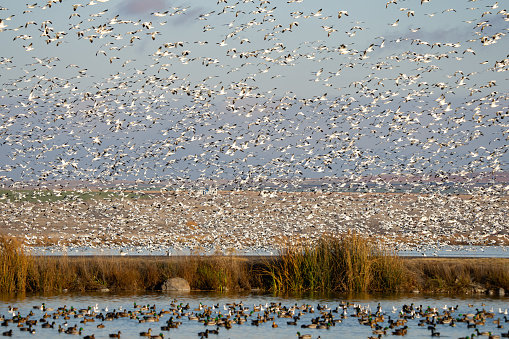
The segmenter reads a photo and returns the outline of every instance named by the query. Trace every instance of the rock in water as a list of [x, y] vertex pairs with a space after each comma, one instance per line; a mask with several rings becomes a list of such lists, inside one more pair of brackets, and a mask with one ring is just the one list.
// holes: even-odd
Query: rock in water
[[190, 291], [190, 286], [186, 279], [176, 277], [178, 278], [173, 278], [169, 279], [164, 283], [163, 284], [161, 288], [164, 291]]

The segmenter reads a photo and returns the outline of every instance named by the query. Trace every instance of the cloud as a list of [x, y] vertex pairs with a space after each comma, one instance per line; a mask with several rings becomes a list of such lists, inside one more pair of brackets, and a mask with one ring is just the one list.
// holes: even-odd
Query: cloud
[[198, 7], [191, 10], [185, 11], [187, 12], [183, 15], [179, 15], [177, 20], [172, 23], [176, 26], [180, 26], [188, 24], [194, 22], [199, 15], [203, 13], [204, 13], [204, 9], [202, 7]]
[[119, 10], [122, 14], [133, 15], [147, 15], [157, 11], [165, 11], [170, 7], [166, 0], [131, 0], [123, 2], [120, 6]]
[[151, 16], [152, 13], [157, 12], [163, 12], [174, 9], [177, 7], [185, 7], [186, 11], [176, 16], [172, 17], [172, 20], [167, 19], [172, 25], [177, 26], [187, 25], [195, 21], [195, 20], [200, 14], [204, 12], [203, 8], [199, 6], [192, 9], [185, 3], [181, 5], [179, 1], [167, 0], [130, 0], [122, 2], [117, 9], [121, 14], [130, 16], [143, 17]]

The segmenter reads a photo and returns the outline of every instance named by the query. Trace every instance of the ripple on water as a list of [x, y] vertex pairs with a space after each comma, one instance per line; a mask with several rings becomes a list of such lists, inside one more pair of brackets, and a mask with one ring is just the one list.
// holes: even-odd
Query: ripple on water
[[[212, 316], [225, 315], [224, 305], [233, 302], [238, 303], [242, 302], [247, 309], [248, 321], [243, 325], [235, 325], [229, 330], [220, 327], [218, 336], [209, 334], [209, 338], [271, 338], [275, 337], [286, 338], [296, 337], [297, 332], [312, 334], [313, 338], [335, 338], [339, 336], [347, 338], [366, 338], [372, 335], [370, 326], [359, 325], [358, 318], [350, 316], [355, 312], [353, 307], [347, 308], [348, 317], [338, 324], [327, 329], [303, 329], [299, 325], [311, 323], [311, 318], [319, 316], [318, 305], [325, 306], [334, 310], [343, 302], [360, 305], [375, 312], [379, 302], [385, 315], [383, 326], [387, 326], [389, 317], [394, 319], [398, 318], [398, 313], [393, 313], [393, 308], [400, 310], [403, 305], [411, 305], [437, 308], [441, 314], [445, 305], [449, 307], [458, 305], [458, 309], [452, 314], [454, 318], [466, 313], [475, 313], [477, 309], [493, 310], [495, 314], [494, 319], [487, 319], [486, 324], [478, 328], [482, 331], [488, 331], [494, 334], [507, 333], [508, 329], [499, 329], [493, 320], [499, 318], [504, 326], [504, 314], [498, 314], [499, 309], [504, 310], [509, 307], [508, 298], [495, 296], [450, 295], [432, 294], [351, 294], [321, 293], [258, 293], [254, 292], [230, 293], [206, 292], [174, 293], [151, 292], [135, 293], [107, 293], [91, 292], [85, 293], [34, 294], [0, 295], [0, 313], [8, 318], [12, 317], [8, 312], [8, 306], [17, 307], [21, 315], [26, 315], [31, 311], [35, 312], [31, 319], [41, 319], [45, 311], [33, 309], [34, 305], [43, 305], [56, 309], [63, 306], [79, 309], [97, 306], [100, 311], [108, 307], [108, 311], [119, 310], [135, 311], [134, 305], [156, 305], [157, 311], [170, 309], [172, 302], [190, 306], [190, 312], [200, 313], [192, 310], [199, 308], [200, 303], [207, 306], [218, 305], [218, 309], [212, 310]], [[94, 334], [96, 338], [109, 338], [110, 333], [122, 332], [122, 338], [138, 338], [140, 332], [152, 329], [152, 334], [164, 333], [166, 338], [198, 338], [197, 334], [207, 328], [215, 330], [216, 326], [206, 326], [196, 321], [191, 321], [186, 317], [177, 320], [184, 322], [179, 328], [161, 332], [160, 327], [165, 325], [170, 316], [166, 314], [161, 317], [159, 322], [144, 323], [128, 318], [119, 318], [112, 321], [104, 321], [105, 328], [97, 328], [99, 321], [84, 324], [80, 322], [82, 318], [59, 319], [47, 318], [51, 322], [55, 321], [55, 327], [62, 326], [67, 321], [67, 328], [76, 325], [83, 328], [82, 336]], [[288, 318], [274, 318], [278, 328], [272, 328], [271, 321], [252, 327], [250, 320], [256, 318], [262, 312], [253, 312], [254, 305], [260, 305], [264, 307], [272, 302], [279, 303], [283, 306], [290, 307], [296, 305], [314, 305], [315, 313], [304, 313], [297, 322], [298, 326], [287, 325]], [[458, 323], [456, 327], [445, 325], [437, 325], [437, 331], [444, 337], [464, 337], [474, 332], [464, 323]], [[407, 338], [417, 338], [430, 337], [431, 333], [426, 327], [417, 326], [419, 319], [409, 320]], [[40, 322], [35, 327], [37, 337], [59, 335], [56, 329], [42, 328]], [[6, 327], [2, 326], [1, 332], [11, 329], [17, 338], [35, 338], [30, 334], [19, 330], [15, 325], [11, 324]], [[337, 320], [341, 313], [332, 313]]]

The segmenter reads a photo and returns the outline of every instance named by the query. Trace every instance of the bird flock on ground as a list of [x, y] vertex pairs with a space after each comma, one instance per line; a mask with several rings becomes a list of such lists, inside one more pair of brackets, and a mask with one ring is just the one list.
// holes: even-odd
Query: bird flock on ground
[[[292, 0], [281, 3], [267, 0], [224, 0], [182, 5], [170, 0], [138, 1], [93, 0], [75, 4], [60, 0], [49, 0], [45, 2], [5, 4], [0, 8], [0, 41], [4, 47], [0, 57], [0, 153], [0, 182], [3, 187], [40, 188], [77, 181], [90, 188], [121, 181], [157, 186], [188, 189], [202, 179], [235, 190], [262, 190], [270, 184], [276, 191], [301, 190], [308, 178], [326, 178], [332, 180], [319, 187], [331, 191], [363, 189], [394, 191], [394, 183], [418, 192], [431, 185], [439, 196], [453, 185], [460, 192], [485, 197], [486, 203], [468, 207], [469, 217], [440, 216], [440, 221], [469, 225], [459, 229], [466, 234], [476, 227], [490, 229], [482, 234], [495, 235], [507, 223], [494, 207], [486, 219], [473, 217], [475, 208], [483, 208], [508, 192], [506, 177], [509, 141], [507, 75], [509, 56], [506, 48], [509, 18], [504, 2], [469, 0], [455, 2], [392, 0], [386, 3], [369, 2], [370, 11], [353, 4], [316, 4], [306, 0]], [[318, 202], [312, 212], [301, 213], [298, 200], [283, 207], [299, 218], [285, 220], [278, 236], [302, 232], [320, 234], [328, 222], [343, 226], [345, 211], [326, 212], [334, 216], [316, 222], [324, 207]], [[410, 212], [398, 220], [394, 218], [375, 223], [396, 233], [400, 229], [412, 234], [414, 225], [430, 216]], [[198, 227], [215, 229], [224, 207], [220, 207], [204, 217]], [[249, 223], [269, 233], [277, 225], [261, 218]], [[4, 223], [21, 227], [12, 214]], [[265, 211], [231, 212], [243, 216]], [[106, 227], [115, 227], [121, 221], [112, 219]], [[256, 232], [261, 239], [274, 236]], [[387, 210], [384, 217], [399, 212]]]
[[387, 248], [416, 254], [466, 248], [470, 246], [509, 246], [507, 223], [508, 199], [502, 196], [483, 197], [398, 194], [371, 194], [288, 192], [222, 192], [212, 195], [203, 195], [182, 191], [183, 192], [151, 193], [152, 198], [131, 198], [114, 193], [110, 199], [95, 198], [85, 201], [75, 198], [58, 201], [24, 201], [25, 202], [1, 200], [0, 227], [11, 234], [22, 238], [30, 248], [45, 246], [56, 253], [77, 252], [122, 254], [180, 254], [190, 250], [208, 253], [276, 253], [280, 246], [309, 244], [318, 241], [325, 235], [339, 236], [352, 231], [370, 237]]

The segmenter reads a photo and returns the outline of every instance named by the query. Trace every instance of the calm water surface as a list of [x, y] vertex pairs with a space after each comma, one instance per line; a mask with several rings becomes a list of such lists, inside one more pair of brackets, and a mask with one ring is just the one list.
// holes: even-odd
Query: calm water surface
[[[107, 248], [75, 247], [71, 248], [49, 247], [38, 247], [29, 249], [30, 253], [36, 255], [58, 256], [62, 255], [75, 256], [89, 256], [102, 255], [106, 256], [129, 255], [152, 255], [156, 256], [179, 255], [189, 255], [193, 253], [190, 249], [185, 249], [163, 248], [149, 251], [144, 247], [125, 247]], [[398, 250], [397, 253], [401, 256], [457, 257], [462, 258], [483, 258], [488, 257], [505, 258], [509, 258], [509, 246], [484, 246], [442, 245], [437, 247], [429, 246], [422, 246], [421, 248], [403, 249]], [[252, 255], [274, 255], [278, 253], [276, 248], [271, 250], [264, 250], [240, 251], [236, 254], [247, 256]], [[204, 252], [204, 254], [214, 254], [214, 251], [210, 252]]]
[[[41, 319], [45, 311], [32, 308], [45, 303], [46, 307], [57, 308], [65, 305], [77, 309], [97, 306], [100, 312], [107, 307], [109, 311], [124, 309], [133, 312], [135, 302], [139, 305], [155, 305], [158, 312], [162, 309], [168, 310], [172, 302], [190, 305], [190, 312], [199, 313], [195, 310], [201, 303], [208, 306], [219, 305], [213, 314], [225, 314], [224, 305], [228, 303], [243, 303], [249, 310], [248, 321], [242, 325], [234, 324], [230, 330], [220, 327], [218, 336], [210, 334], [208, 338], [296, 338], [297, 330], [304, 334], [311, 334], [313, 338], [367, 338], [373, 335], [370, 326], [360, 325], [357, 318], [350, 316], [355, 313], [352, 307], [347, 309], [348, 317], [341, 322], [327, 329], [313, 329], [301, 328], [300, 324], [311, 324], [311, 318], [320, 316], [317, 305], [326, 305], [334, 310], [343, 301], [362, 305], [370, 308], [374, 314], [379, 302], [385, 315], [383, 326], [387, 325], [387, 318], [398, 319], [398, 313], [393, 313], [393, 307], [399, 310], [405, 304], [410, 304], [435, 307], [443, 314], [443, 306], [460, 306], [453, 314], [454, 318], [466, 313], [475, 313], [477, 309], [493, 310], [495, 314], [493, 319], [488, 318], [485, 325], [479, 327], [479, 331], [489, 331], [495, 334], [508, 333], [509, 323], [502, 330], [492, 321], [500, 317], [500, 324], [505, 325], [504, 314], [498, 312], [509, 308], [509, 298], [496, 296], [399, 294], [384, 295], [380, 294], [325, 294], [317, 293], [299, 294], [237, 293], [200, 292], [182, 293], [132, 293], [120, 294], [108, 292], [104, 293], [93, 293], [62, 293], [54, 295], [34, 294], [0, 295], [0, 313], [7, 318], [13, 318], [8, 312], [9, 306], [18, 307], [21, 315], [26, 316], [31, 310], [34, 314], [31, 319]], [[139, 333], [152, 327], [152, 334], [163, 333], [165, 338], [199, 338], [198, 333], [217, 326], [206, 326], [200, 322], [188, 320], [187, 316], [176, 320], [184, 322], [179, 328], [161, 332], [161, 326], [165, 326], [170, 314], [164, 314], [157, 323], [141, 323], [131, 318], [119, 318], [112, 321], [104, 321], [105, 328], [100, 329], [96, 326], [102, 322], [98, 319], [91, 323], [79, 323], [84, 319], [71, 317], [67, 322], [67, 327], [77, 325], [83, 328], [82, 335], [77, 337], [94, 334], [96, 338], [109, 338], [110, 333], [122, 332], [122, 338], [140, 338]], [[285, 306], [309, 304], [315, 306], [315, 313], [305, 313], [300, 319], [297, 326], [287, 325], [287, 321], [292, 319], [274, 317], [278, 328], [272, 328], [272, 322], [267, 322], [254, 327], [249, 319], [255, 319], [260, 312], [251, 313], [255, 305], [264, 305], [271, 302], [280, 303]], [[49, 322], [55, 322], [55, 329], [42, 328], [40, 322], [35, 327], [35, 335], [20, 331], [15, 323], [0, 327], [0, 332], [13, 330], [13, 337], [24, 338], [72, 337], [66, 333], [58, 333], [57, 328], [67, 321], [62, 318], [56, 319], [48, 318]], [[452, 338], [466, 337], [475, 331], [462, 322], [455, 327], [447, 325], [437, 325], [437, 331], [441, 333], [441, 337]], [[426, 327], [417, 326], [422, 318], [407, 321], [408, 333], [406, 338], [431, 338], [431, 332]], [[340, 317], [340, 313], [332, 313], [336, 319]]]

